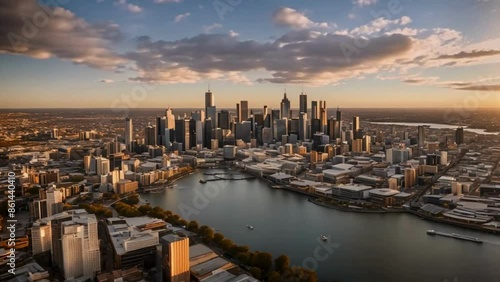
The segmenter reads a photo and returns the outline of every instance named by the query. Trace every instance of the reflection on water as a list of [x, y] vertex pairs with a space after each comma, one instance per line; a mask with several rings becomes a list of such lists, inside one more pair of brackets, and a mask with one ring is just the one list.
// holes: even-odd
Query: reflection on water
[[466, 126], [453, 125], [447, 124], [426, 123], [422, 123], [400, 122], [371, 122], [372, 124], [391, 125], [412, 126], [426, 126], [432, 129], [455, 129], [459, 127], [463, 127], [465, 132], [466, 131], [478, 134], [491, 135], [496, 135], [500, 134], [500, 132], [486, 132], [485, 129], [481, 129], [469, 128]]
[[[343, 212], [322, 207], [309, 202], [305, 196], [288, 191], [270, 188], [266, 182], [258, 179], [238, 181], [219, 181], [202, 184], [198, 181], [204, 177], [203, 170], [178, 181], [178, 187], [158, 194], [140, 195], [153, 205], [182, 214], [182, 208], [190, 207], [190, 219], [198, 221], [200, 226], [205, 224], [218, 229], [224, 236], [241, 245], [247, 245], [253, 250], [270, 252], [275, 257], [286, 253], [293, 264], [300, 265], [310, 263], [320, 243], [319, 235], [328, 235], [327, 243], [336, 246], [325, 258], [317, 261], [317, 272], [321, 281], [345, 281], [349, 282], [366, 281], [419, 281], [443, 281], [443, 277], [460, 277], [460, 282], [473, 281], [499, 281], [500, 273], [498, 262], [500, 255], [499, 237], [493, 235], [422, 220], [415, 216], [407, 214], [362, 214]], [[438, 238], [425, 234], [428, 229], [438, 230], [448, 233], [457, 233], [477, 237], [488, 243], [484, 244], [477, 244], [449, 238]], [[251, 225], [255, 228], [251, 231], [246, 225]]]

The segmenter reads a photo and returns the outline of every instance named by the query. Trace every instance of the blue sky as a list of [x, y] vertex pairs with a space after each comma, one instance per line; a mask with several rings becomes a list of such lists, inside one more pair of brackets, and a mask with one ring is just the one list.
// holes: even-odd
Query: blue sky
[[[47, 7], [44, 1], [19, 1], [7, 0], [0, 3], [0, 73], [2, 108], [17, 107], [203, 107], [202, 98], [209, 82], [219, 107], [232, 107], [238, 100], [249, 99], [251, 107], [278, 106], [285, 87], [294, 107], [298, 107], [298, 96], [303, 89], [310, 96], [309, 100], [326, 100], [329, 106], [358, 107], [442, 107], [465, 103], [481, 94], [480, 107], [500, 107], [500, 73], [500, 43], [498, 11], [499, 2], [494, 0], [447, 1], [383, 0], [302, 1], [226, 0], [205, 1], [187, 0], [89, 0], [59, 0], [58, 7]], [[36, 34], [26, 34], [26, 20], [36, 27]], [[13, 34], [17, 45], [12, 44]]]

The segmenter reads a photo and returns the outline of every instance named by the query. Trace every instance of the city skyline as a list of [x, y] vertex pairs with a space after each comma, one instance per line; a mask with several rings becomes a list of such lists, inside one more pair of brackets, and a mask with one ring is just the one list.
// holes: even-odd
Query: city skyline
[[340, 3], [281, 1], [251, 3], [247, 1], [205, 3], [200, 1], [119, 1], [91, 1], [84, 6], [73, 0], [55, 7], [38, 6], [36, 1], [2, 1], [0, 56], [0, 78], [4, 87], [0, 94], [3, 101], [2, 108], [111, 108], [135, 94], [146, 94], [143, 98], [134, 100], [130, 108], [158, 108], [158, 101], [173, 108], [204, 108], [199, 98], [209, 87], [215, 93], [217, 108], [233, 108], [240, 100], [250, 100], [249, 108], [257, 108], [263, 104], [276, 109], [286, 89], [293, 110], [299, 108], [299, 95], [303, 91], [309, 95], [309, 100], [327, 101], [330, 107], [356, 108], [377, 107], [450, 107], [454, 104], [462, 104], [474, 97], [480, 97], [478, 107], [500, 107], [500, 98], [496, 93], [500, 88], [500, 54], [495, 1], [457, 1], [452, 4], [427, 1], [344, 1]]

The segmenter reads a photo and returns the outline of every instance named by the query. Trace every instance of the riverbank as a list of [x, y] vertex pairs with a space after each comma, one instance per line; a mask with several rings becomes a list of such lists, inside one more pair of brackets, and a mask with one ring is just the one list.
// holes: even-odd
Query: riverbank
[[319, 199], [313, 199], [309, 198], [308, 201], [312, 203], [320, 206], [345, 212], [366, 213], [374, 213], [378, 214], [383, 213], [403, 213], [406, 211], [404, 210], [373, 210], [361, 209], [348, 208], [336, 205], [330, 204], [320, 201], [317, 200]]
[[451, 225], [474, 230], [492, 234], [499, 235], [500, 235], [500, 230], [498, 230], [487, 228], [481, 226], [454, 221], [441, 218], [437, 218], [412, 210], [406, 210], [406, 212], [417, 216], [423, 219], [444, 224]]

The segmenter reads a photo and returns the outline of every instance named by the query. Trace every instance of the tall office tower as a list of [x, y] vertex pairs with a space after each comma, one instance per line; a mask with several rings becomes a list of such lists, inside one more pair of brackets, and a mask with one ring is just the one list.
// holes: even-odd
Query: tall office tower
[[167, 108], [165, 111], [165, 116], [166, 120], [165, 127], [167, 129], [175, 129], [175, 117], [173, 113], [171, 108]]
[[145, 144], [146, 146], [150, 145], [155, 146], [157, 145], [157, 134], [156, 127], [150, 124], [147, 124], [149, 125], [145, 127]]
[[[49, 223], [51, 227], [51, 231], [50, 229], [52, 243], [51, 244], [51, 251], [52, 261], [53, 265], [59, 268], [63, 268], [63, 257], [62, 240], [61, 242], [62, 234], [62, 224], [67, 221], [72, 221], [72, 215], [65, 212], [62, 213], [57, 215], [50, 219]], [[77, 210], [72, 210], [75, 211]]]
[[359, 135], [360, 125], [359, 116], [354, 116], [353, 119], [352, 130], [353, 138], [354, 140], [359, 139]]
[[242, 120], [242, 115], [241, 108], [239, 103], [237, 103], [236, 106], [236, 113], [238, 120], [238, 122], [241, 122]]
[[213, 107], [215, 106], [214, 97], [213, 93], [212, 93], [209, 88], [207, 92], [205, 92], [205, 111], [208, 112], [208, 107]]
[[218, 119], [219, 125], [218, 123], [218, 128], [225, 129], [229, 129], [230, 127], [230, 115], [228, 110], [221, 110], [218, 114]]
[[206, 114], [206, 118], [210, 118], [212, 123], [212, 128], [216, 128], [217, 126], [217, 116], [216, 107], [214, 106], [209, 106], [211, 107], [207, 107]]
[[99, 243], [97, 223], [95, 215], [82, 212], [83, 213], [73, 215], [71, 221], [66, 221], [61, 224], [61, 238], [53, 237], [53, 240], [60, 240], [62, 252], [62, 266], [65, 279], [69, 280], [77, 278], [88, 278], [93, 279], [101, 269]]
[[176, 120], [175, 141], [179, 143], [182, 143], [183, 145], [184, 150], [186, 150], [190, 149], [190, 134], [189, 136], [190, 130], [190, 119], [186, 119], [182, 118], [184, 119], [178, 119]]
[[118, 153], [121, 151], [120, 148], [120, 143], [118, 142], [110, 142], [106, 144], [106, 147], [107, 155]]
[[302, 92], [299, 97], [299, 113], [302, 112], [307, 113], [307, 95]]
[[[51, 250], [52, 239], [51, 232], [51, 226], [45, 222], [39, 221], [37, 220], [33, 225], [31, 229], [31, 240], [32, 250], [33, 254], [36, 254]], [[40, 217], [35, 219], [41, 219]], [[41, 217], [44, 218], [46, 217]]]
[[61, 213], [63, 210], [62, 196], [62, 192], [51, 187], [47, 190], [46, 194], [47, 212], [47, 216], [52, 216], [56, 214]]
[[286, 118], [291, 118], [290, 113], [290, 101], [287, 97], [287, 95], [288, 94], [284, 93], [284, 97], [281, 102], [280, 107], [281, 115], [281, 119]]
[[254, 122], [258, 125], [263, 126], [264, 124], [264, 118], [263, 114], [255, 114], [254, 117]]
[[319, 118], [319, 114], [318, 103], [317, 101], [312, 101], [311, 104], [311, 119], [315, 119]]
[[247, 121], [249, 117], [249, 112], [248, 101], [242, 101], [240, 102], [241, 112], [241, 119], [239, 116], [239, 122]]
[[204, 131], [203, 138], [204, 142], [203, 146], [207, 148], [211, 149], [212, 131], [212, 121], [210, 117], [206, 119], [204, 125]]
[[107, 175], [110, 171], [110, 163], [108, 159], [102, 157], [98, 157], [97, 159], [96, 157], [96, 171], [97, 175]]
[[285, 119], [279, 119], [275, 120], [275, 131], [274, 136], [276, 140], [282, 140], [282, 138], [284, 135], [288, 135], [288, 121], [285, 117]]
[[132, 150], [131, 143], [133, 139], [133, 128], [132, 119], [128, 117], [126, 118], [125, 119], [125, 135], [124, 137], [125, 143], [127, 150], [131, 151]]
[[203, 110], [199, 111], [196, 111], [191, 113], [191, 118], [197, 121], [201, 121], [204, 122], [205, 120], [205, 111]]
[[340, 138], [340, 136], [337, 137], [337, 134], [341, 135], [340, 134], [338, 126], [338, 122], [332, 115], [329, 120], [328, 118], [327, 131], [328, 136], [329, 134], [330, 140], [331, 141], [333, 141], [337, 139], [335, 138]]
[[163, 277], [163, 281], [176, 282], [185, 282], [190, 281], [190, 272], [189, 237], [180, 237], [176, 235], [169, 234], [162, 237], [160, 241], [162, 246], [161, 263]]
[[420, 147], [424, 147], [425, 143], [425, 130], [424, 126], [418, 126], [418, 146]]
[[321, 120], [316, 118], [311, 120], [311, 139], [312, 137], [312, 136], [318, 133], [322, 133], [321, 128]]
[[160, 117], [157, 117], [156, 120], [156, 132], [157, 140], [155, 145], [161, 145], [165, 146], [166, 144], [165, 140], [166, 122], [166, 117], [164, 116]]
[[268, 114], [268, 109], [267, 105], [264, 105], [263, 110], [263, 114], [262, 112], [263, 116], [264, 121], [265, 120]]
[[339, 123], [339, 127], [341, 131], [342, 129], [342, 113], [338, 107], [337, 106], [336, 117], [336, 118]]
[[196, 125], [197, 121], [193, 119], [190, 119], [189, 122], [189, 147], [186, 149], [192, 149], [190, 148], [196, 147], [197, 136], [197, 132]]
[[321, 125], [321, 132], [325, 133], [326, 132], [327, 124], [327, 114], [326, 101], [320, 102], [319, 117]]
[[303, 112], [302, 111], [299, 115], [299, 135], [298, 133], [299, 140], [304, 141], [306, 140], [307, 128], [307, 113]]
[[237, 123], [235, 127], [235, 138], [236, 140], [240, 139], [247, 143], [250, 142], [251, 138], [251, 122], [249, 121], [245, 121], [241, 123]]
[[273, 139], [275, 136], [274, 137], [275, 128], [275, 120], [279, 119], [280, 115], [280, 110], [276, 110], [272, 109], [271, 111], [270, 118], [270, 125], [271, 131], [273, 135]]
[[110, 171], [118, 170], [122, 170], [123, 158], [123, 153], [116, 153], [118, 154], [113, 154], [109, 155]]
[[404, 187], [406, 188], [410, 188], [414, 187], [417, 183], [417, 176], [416, 169], [414, 168], [406, 168], [404, 171], [404, 179], [405, 183]]
[[464, 143], [464, 131], [463, 127], [459, 127], [456, 129], [455, 136], [456, 144], [459, 145]]
[[371, 136], [369, 135], [364, 135], [362, 141], [363, 139], [362, 147], [363, 151], [365, 151], [369, 153], [371, 152]]

